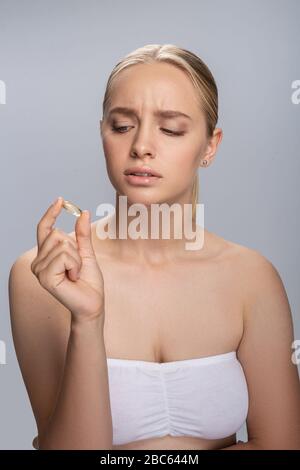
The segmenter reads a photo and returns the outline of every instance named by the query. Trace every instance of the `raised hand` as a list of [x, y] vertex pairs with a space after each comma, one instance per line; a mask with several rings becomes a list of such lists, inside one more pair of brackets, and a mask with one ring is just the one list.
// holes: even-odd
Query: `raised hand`
[[92, 244], [89, 211], [83, 211], [76, 221], [75, 227], [76, 241], [71, 237], [62, 231], [53, 227], [62, 207], [63, 198], [59, 198], [54, 204], [49, 207], [37, 225], [37, 239], [38, 253], [31, 265], [31, 269], [41, 285], [67, 308], [71, 311], [74, 321], [85, 321], [100, 316], [104, 313], [104, 285], [103, 276], [97, 261]]

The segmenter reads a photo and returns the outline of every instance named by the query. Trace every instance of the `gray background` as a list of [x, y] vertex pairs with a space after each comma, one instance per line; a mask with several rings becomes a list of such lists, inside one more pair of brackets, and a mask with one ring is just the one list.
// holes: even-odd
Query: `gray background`
[[[93, 221], [97, 205], [102, 202], [115, 202], [114, 191], [107, 176], [100, 136], [98, 129], [104, 88], [111, 69], [125, 54], [136, 48], [149, 43], [172, 43], [195, 52], [206, 62], [214, 75], [219, 89], [219, 127], [223, 128], [224, 136], [213, 165], [200, 171], [200, 202], [205, 204], [205, 227], [225, 238], [258, 250], [273, 263], [282, 277], [293, 313], [295, 338], [300, 338], [299, 241], [299, 128], [300, 106], [292, 103], [292, 81], [300, 79], [299, 58], [300, 30], [299, 25], [300, 1], [251, 0], [189, 1], [89, 1], [68, 0], [20, 1], [0, 1], [0, 79], [6, 83], [6, 104], [0, 104], [1, 206], [1, 299], [0, 338], [6, 342], [7, 352], [6, 365], [0, 365], [1, 396], [0, 411], [0, 449], [29, 449], [36, 432], [35, 424], [12, 344], [8, 304], [7, 281], [11, 265], [20, 254], [36, 245], [36, 224], [52, 200], [59, 195], [78, 203], [81, 207], [91, 209]], [[58, 226], [68, 231], [73, 230], [74, 218], [65, 213], [60, 216]], [[240, 439], [246, 437], [246, 429], [241, 429]]]

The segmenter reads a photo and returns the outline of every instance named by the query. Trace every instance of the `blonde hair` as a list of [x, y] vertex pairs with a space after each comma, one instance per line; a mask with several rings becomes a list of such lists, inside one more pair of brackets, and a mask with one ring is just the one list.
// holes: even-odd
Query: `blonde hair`
[[[162, 45], [156, 44], [149, 44], [134, 50], [128, 54], [119, 62], [114, 67], [108, 79], [103, 101], [103, 114], [104, 116], [110, 101], [112, 85], [114, 79], [124, 69], [137, 64], [150, 64], [154, 62], [165, 62], [173, 65], [184, 71], [191, 80], [196, 90], [199, 106], [204, 114], [206, 122], [206, 137], [208, 138], [212, 136], [218, 120], [218, 92], [216, 83], [211, 72], [205, 63], [196, 55], [188, 50], [176, 46], [172, 44], [166, 44]], [[198, 201], [199, 181], [198, 173], [193, 183], [192, 194], [192, 213], [194, 218], [196, 214], [196, 205]]]

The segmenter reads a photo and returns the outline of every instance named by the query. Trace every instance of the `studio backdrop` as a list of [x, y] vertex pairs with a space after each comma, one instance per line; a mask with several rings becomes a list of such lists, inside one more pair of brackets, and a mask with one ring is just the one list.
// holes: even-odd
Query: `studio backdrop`
[[[46, 209], [57, 196], [76, 202], [84, 209], [89, 209], [93, 220], [97, 220], [96, 207], [103, 202], [115, 204], [115, 191], [108, 179], [99, 128], [104, 90], [110, 71], [125, 54], [147, 44], [174, 44], [192, 51], [204, 60], [214, 75], [219, 90], [219, 118], [217, 126], [223, 129], [223, 138], [213, 164], [200, 172], [198, 202], [204, 204], [205, 228], [226, 239], [258, 251], [271, 261], [280, 274], [287, 292], [293, 316], [295, 339], [300, 343], [300, 301], [299, 278], [300, 254], [298, 245], [300, 202], [299, 198], [300, 60], [299, 54], [300, 34], [299, 24], [300, 4], [297, 0], [223, 0], [109, 1], [88, 0], [38, 1], [0, 0], [0, 142], [1, 240], [0, 391], [0, 449], [32, 449], [32, 440], [36, 434], [36, 426], [16, 356], [12, 338], [8, 297], [8, 277], [12, 265], [19, 256], [36, 245], [36, 225]], [[62, 212], [57, 225], [67, 232], [74, 230], [74, 218]], [[247, 432], [244, 426], [237, 437], [247, 440]]]

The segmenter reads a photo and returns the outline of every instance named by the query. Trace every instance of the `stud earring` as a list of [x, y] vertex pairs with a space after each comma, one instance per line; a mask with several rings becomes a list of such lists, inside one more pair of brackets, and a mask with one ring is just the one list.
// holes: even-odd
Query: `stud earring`
[[206, 161], [208, 160], [203, 160], [202, 164], [205, 166], [206, 166], [208, 162]]

